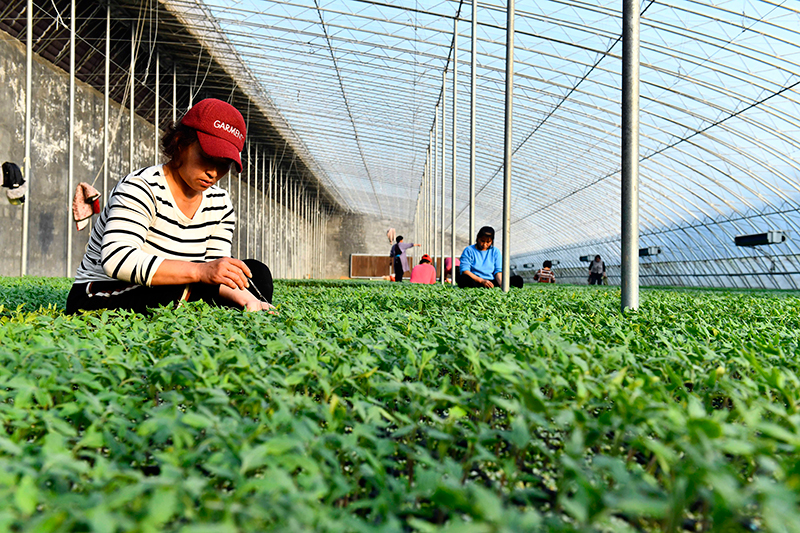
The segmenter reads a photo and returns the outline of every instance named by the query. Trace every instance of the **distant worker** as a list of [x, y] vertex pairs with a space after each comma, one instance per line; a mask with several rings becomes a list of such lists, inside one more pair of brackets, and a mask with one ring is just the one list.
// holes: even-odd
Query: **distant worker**
[[421, 259], [420, 263], [414, 267], [411, 273], [410, 283], [429, 284], [436, 284], [436, 270], [432, 263], [432, 259], [428, 254], [424, 254]]
[[273, 291], [272, 276], [267, 266], [256, 260], [241, 260], [231, 257], [231, 246], [235, 225], [235, 215], [228, 193], [216, 185], [234, 165], [240, 173], [242, 169], [240, 154], [245, 142], [245, 122], [240, 112], [228, 103], [214, 99], [205, 99], [195, 104], [178, 123], [171, 123], [161, 140], [162, 151], [169, 162], [134, 171], [121, 179], [111, 193], [108, 201], [91, 233], [86, 251], [67, 299], [66, 311], [71, 314], [80, 310], [123, 309], [146, 313], [148, 308], [200, 300], [211, 304], [253, 311], [270, 310]]
[[402, 282], [405, 271], [409, 271], [408, 258], [406, 254], [406, 250], [415, 246], [421, 246], [420, 244], [408, 243], [404, 243], [402, 236], [396, 236], [396, 242], [392, 247], [390, 253], [390, 257], [393, 258], [393, 263], [395, 274], [395, 282]]
[[465, 248], [460, 256], [460, 273], [456, 278], [458, 286], [464, 288], [483, 287], [487, 288], [500, 287], [502, 283], [502, 259], [500, 250], [493, 246], [495, 231], [491, 226], [484, 226], [479, 231], [476, 238], [476, 243]]
[[[444, 262], [445, 270], [444, 275], [445, 279], [445, 283], [450, 283], [453, 275], [453, 271], [451, 257], [445, 257]], [[458, 277], [460, 270], [460, 258], [456, 256], [455, 261], [455, 276]]]
[[606, 276], [606, 268], [605, 264], [602, 260], [600, 255], [596, 255], [594, 259], [589, 266], [589, 281], [588, 279], [590, 285], [602, 285], [603, 281]]
[[543, 267], [535, 273], [533, 278], [535, 282], [542, 283], [556, 283], [555, 275], [552, 270], [552, 261], [548, 260], [543, 262]]

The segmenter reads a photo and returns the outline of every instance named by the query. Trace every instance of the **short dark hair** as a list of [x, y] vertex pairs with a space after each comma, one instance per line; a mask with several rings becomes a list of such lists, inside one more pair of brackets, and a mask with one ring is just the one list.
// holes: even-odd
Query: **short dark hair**
[[483, 226], [485, 227], [481, 227], [477, 235], [476, 240], [482, 236], [486, 236], [490, 238], [494, 241], [495, 235], [495, 231], [493, 227], [489, 226]]
[[164, 134], [161, 139], [161, 149], [162, 153], [169, 161], [173, 160], [178, 152], [186, 148], [198, 140], [197, 131], [193, 128], [186, 126], [179, 122], [170, 121]]
[[600, 259], [601, 259], [601, 257], [599, 254], [594, 257], [595, 260]]
[[396, 243], [400, 243], [403, 239], [403, 236], [397, 236], [396, 239]]
[[552, 266], [552, 261], [548, 260], [545, 260], [543, 263], [543, 268], [551, 268]]

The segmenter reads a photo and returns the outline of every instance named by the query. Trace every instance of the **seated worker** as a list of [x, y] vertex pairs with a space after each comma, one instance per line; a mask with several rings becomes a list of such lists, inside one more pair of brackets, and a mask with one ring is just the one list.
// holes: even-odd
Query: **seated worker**
[[[445, 257], [444, 261], [445, 271], [444, 276], [445, 274], [445, 283], [450, 283], [451, 278], [453, 274], [453, 271], [451, 263], [451, 257]], [[460, 257], [455, 257], [456, 277], [460, 270]]]
[[463, 288], [480, 287], [490, 288], [495, 287], [500, 287], [502, 282], [502, 260], [500, 250], [493, 246], [495, 231], [491, 226], [484, 226], [479, 231], [476, 238], [476, 244], [466, 247], [460, 256], [460, 273], [456, 278], [458, 286]]
[[212, 304], [254, 311], [272, 309], [272, 278], [269, 268], [255, 260], [242, 261], [231, 257], [231, 243], [235, 226], [235, 215], [228, 193], [215, 184], [229, 172], [232, 163], [240, 173], [242, 169], [240, 153], [244, 145], [246, 126], [241, 113], [228, 103], [214, 99], [205, 99], [195, 104], [177, 124], [171, 122], [161, 141], [162, 152], [169, 159], [167, 163], [137, 170], [121, 179], [111, 193], [108, 202], [94, 227], [67, 301], [67, 313], [75, 313], [80, 310], [125, 309], [143, 313], [149, 308], [189, 301], [202, 300]]
[[412, 269], [410, 280], [411, 283], [430, 284], [436, 284], [436, 271], [431, 262], [431, 258], [428, 254], [424, 254], [421, 259], [419, 264]]
[[537, 271], [534, 275], [534, 281], [541, 283], [556, 283], [555, 276], [551, 269], [552, 267], [552, 261], [547, 260], [543, 262], [543, 267]]

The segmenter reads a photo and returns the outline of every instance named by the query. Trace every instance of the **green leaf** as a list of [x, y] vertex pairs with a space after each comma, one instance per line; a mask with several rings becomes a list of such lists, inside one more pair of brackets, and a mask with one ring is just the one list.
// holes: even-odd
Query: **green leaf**
[[32, 477], [25, 475], [18, 484], [14, 493], [14, 501], [18, 509], [26, 516], [30, 516], [36, 509], [39, 499], [39, 491], [35, 481]]

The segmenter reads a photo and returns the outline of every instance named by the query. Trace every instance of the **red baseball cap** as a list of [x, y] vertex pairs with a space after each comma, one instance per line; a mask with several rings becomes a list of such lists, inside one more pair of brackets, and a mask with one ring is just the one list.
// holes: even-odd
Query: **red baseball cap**
[[430, 262], [432, 262], [431, 256], [427, 254], [424, 254], [421, 258], [421, 260], [426, 260]]
[[243, 149], [246, 135], [246, 127], [244, 119], [240, 112], [231, 105], [218, 99], [208, 98], [193, 105], [181, 120], [182, 124], [197, 130], [198, 140], [203, 151], [210, 156], [231, 159], [236, 165], [238, 172], [242, 171], [240, 153]]

